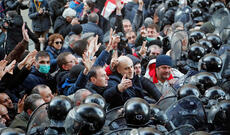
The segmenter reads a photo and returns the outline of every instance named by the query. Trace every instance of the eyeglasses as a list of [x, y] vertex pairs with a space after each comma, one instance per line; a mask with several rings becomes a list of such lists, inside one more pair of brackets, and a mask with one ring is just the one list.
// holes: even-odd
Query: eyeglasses
[[63, 44], [63, 42], [62, 41], [59, 41], [55, 42], [55, 44]]

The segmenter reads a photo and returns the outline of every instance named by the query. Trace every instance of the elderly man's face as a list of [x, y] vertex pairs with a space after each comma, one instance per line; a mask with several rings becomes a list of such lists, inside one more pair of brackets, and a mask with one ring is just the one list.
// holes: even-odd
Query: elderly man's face
[[171, 67], [167, 65], [162, 65], [156, 68], [156, 70], [157, 78], [162, 81], [166, 81], [170, 76], [171, 72]]
[[119, 63], [117, 69], [118, 73], [120, 73], [123, 77], [126, 73], [126, 77], [129, 79], [132, 79], [134, 75], [134, 70], [133, 63], [131, 59], [127, 57], [127, 58], [122, 59], [124, 60], [119, 61]]
[[5, 119], [8, 123], [10, 121], [10, 117], [9, 117], [7, 108], [5, 106], [1, 105], [0, 106], [0, 114], [3, 119]]
[[14, 107], [12, 101], [9, 96], [5, 93], [1, 93], [0, 96], [0, 104], [2, 104], [8, 108], [12, 109]]

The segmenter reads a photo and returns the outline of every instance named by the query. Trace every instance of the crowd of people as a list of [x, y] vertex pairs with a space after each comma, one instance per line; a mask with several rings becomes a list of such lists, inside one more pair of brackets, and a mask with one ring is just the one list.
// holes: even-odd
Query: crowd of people
[[[111, 135], [123, 134], [138, 135], [161, 135], [165, 134], [172, 135], [225, 135], [230, 134], [230, 74], [229, 69], [230, 59], [230, 2], [223, 0], [117, 0], [72, 0], [68, 1], [62, 0], [2, 0], [0, 6], [0, 27], [1, 31], [0, 36], [0, 130], [1, 135], [17, 134], [40, 135], [78, 135], [102, 135], [106, 134]], [[29, 9], [28, 17], [32, 20], [32, 30], [28, 27], [21, 14], [24, 9]], [[33, 50], [29, 50], [28, 43], [35, 45]]]

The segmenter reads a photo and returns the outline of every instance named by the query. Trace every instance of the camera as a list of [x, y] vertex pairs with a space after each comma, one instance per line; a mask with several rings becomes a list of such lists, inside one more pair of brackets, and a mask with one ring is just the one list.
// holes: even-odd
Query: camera
[[[0, 18], [0, 27], [6, 29], [7, 29], [10, 24], [11, 26], [14, 22], [12, 18], [8, 17], [9, 18], [5, 17], [4, 18]], [[7, 22], [8, 26], [5, 25]]]
[[122, 32], [118, 32], [116, 35], [120, 37], [120, 41], [118, 45], [119, 48], [125, 48], [127, 46], [128, 40]]
[[43, 7], [42, 10], [43, 10], [43, 14], [49, 14], [49, 9], [48, 9], [45, 7]]

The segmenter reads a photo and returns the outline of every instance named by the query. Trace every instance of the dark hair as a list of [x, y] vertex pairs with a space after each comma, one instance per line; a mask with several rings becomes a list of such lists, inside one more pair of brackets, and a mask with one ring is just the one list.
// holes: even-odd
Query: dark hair
[[49, 46], [53, 46], [54, 40], [60, 38], [62, 41], [63, 43], [64, 39], [63, 36], [57, 33], [50, 35], [48, 40], [48, 44]]
[[57, 58], [57, 63], [58, 67], [62, 69], [62, 65], [66, 64], [67, 60], [66, 62], [66, 57], [72, 53], [68, 52], [64, 52], [60, 54], [59, 54]]
[[73, 50], [78, 56], [82, 56], [82, 54], [86, 51], [88, 43], [86, 40], [79, 40], [75, 42], [73, 46]]
[[96, 13], [93, 13], [89, 14], [88, 18], [88, 22], [97, 23], [99, 21], [99, 17]]
[[40, 95], [39, 89], [42, 89], [40, 88], [44, 89], [48, 87], [48, 86], [44, 84], [40, 84], [38, 85], [37, 85], [32, 89], [31, 94], [39, 94]]
[[96, 77], [97, 75], [96, 71], [97, 73], [97, 69], [98, 70], [104, 67], [100, 66], [95, 66], [93, 67], [92, 67], [88, 74], [89, 79], [89, 81], [91, 77]]
[[45, 51], [39, 51], [36, 55], [35, 60], [38, 61], [39, 57], [49, 57], [50, 58], [49, 54]]
[[154, 24], [149, 24], [147, 28], [157, 29], [155, 30], [158, 32], [159, 32], [159, 28], [158, 25]]
[[24, 110], [26, 113], [28, 109], [32, 110], [33, 111], [37, 108], [36, 103], [37, 100], [42, 100], [42, 97], [38, 94], [33, 94], [29, 95], [25, 100], [24, 105]]

